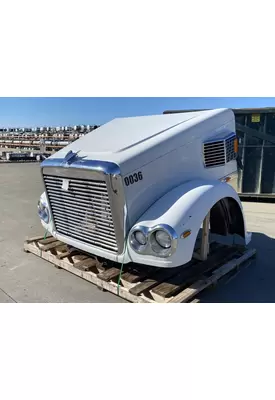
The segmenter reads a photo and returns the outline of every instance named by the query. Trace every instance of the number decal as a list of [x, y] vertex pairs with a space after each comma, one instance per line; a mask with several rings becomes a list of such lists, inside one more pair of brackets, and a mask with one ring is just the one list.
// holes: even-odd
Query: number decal
[[138, 176], [137, 173], [135, 173], [133, 174], [134, 182], [138, 182], [139, 178], [138, 180]]
[[135, 173], [132, 175], [126, 176], [124, 179], [125, 185], [128, 186], [138, 182], [139, 181], [143, 179], [143, 176], [141, 171], [137, 172], [139, 173]]

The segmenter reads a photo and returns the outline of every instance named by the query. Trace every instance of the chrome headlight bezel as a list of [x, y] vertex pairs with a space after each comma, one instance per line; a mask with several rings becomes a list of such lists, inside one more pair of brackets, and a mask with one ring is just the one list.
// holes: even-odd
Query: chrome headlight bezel
[[[166, 258], [164, 257], [169, 257], [176, 251], [178, 239], [178, 236], [175, 230], [170, 226], [166, 224], [159, 224], [153, 227], [147, 227], [140, 225], [135, 226], [130, 232], [129, 238], [129, 242], [132, 249], [136, 252], [140, 254], [147, 255], [151, 255]], [[163, 247], [155, 240], [155, 234], [159, 231], [163, 231], [169, 235], [171, 241], [171, 245], [168, 249]], [[146, 244], [142, 245], [136, 240], [135, 235], [139, 230], [144, 234], [147, 239]]]
[[[168, 257], [172, 255], [175, 251], [177, 246], [178, 236], [175, 231], [171, 226], [165, 224], [161, 224], [156, 226], [151, 230], [149, 239], [150, 245], [151, 248], [154, 253], [160, 257]], [[162, 247], [158, 242], [156, 239], [156, 233], [159, 231], [164, 231], [170, 238], [171, 243], [170, 247], [166, 248]]]
[[41, 220], [47, 224], [49, 223], [50, 218], [49, 207], [48, 209], [47, 204], [40, 199], [38, 202], [37, 206], [38, 210], [38, 214]]
[[[138, 225], [133, 228], [133, 229], [130, 233], [130, 244], [134, 251], [138, 253], [144, 253], [148, 245], [148, 228]], [[138, 232], [142, 232], [146, 239], [146, 243], [144, 245], [137, 241], [135, 234]]]

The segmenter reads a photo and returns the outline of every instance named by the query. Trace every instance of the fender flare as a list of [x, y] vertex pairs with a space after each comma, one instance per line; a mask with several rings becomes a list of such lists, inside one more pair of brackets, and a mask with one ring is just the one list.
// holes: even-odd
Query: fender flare
[[[211, 209], [210, 224], [212, 232], [224, 235], [236, 233], [246, 240], [246, 228], [242, 205], [238, 195], [234, 189], [229, 184], [214, 180], [198, 180], [200, 179], [187, 182], [178, 186], [167, 193], [154, 203], [139, 219], [135, 225], [142, 225], [151, 228], [160, 224], [166, 224], [172, 227], [175, 231], [178, 237], [178, 243], [176, 252], [167, 259], [167, 266], [176, 266], [181, 265], [191, 260], [198, 233], [205, 217]], [[181, 239], [181, 234], [187, 230], [191, 230], [191, 235], [185, 239]], [[139, 255], [134, 255], [132, 250], [131, 255], [132, 260], [138, 262]], [[155, 260], [159, 257], [154, 256]]]

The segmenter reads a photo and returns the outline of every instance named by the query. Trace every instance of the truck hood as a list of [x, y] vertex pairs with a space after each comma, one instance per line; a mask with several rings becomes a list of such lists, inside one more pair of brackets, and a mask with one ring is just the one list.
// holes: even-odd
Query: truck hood
[[[78, 139], [74, 142], [52, 155], [49, 159], [64, 159], [69, 151], [77, 152], [78, 158], [88, 161], [92, 160], [97, 161], [106, 161], [114, 163], [118, 165], [122, 173], [128, 173], [160, 156], [161, 156], [181, 145], [187, 143], [196, 138], [196, 130], [191, 129], [196, 125], [217, 116], [219, 116], [227, 121], [234, 117], [233, 112], [227, 109], [218, 109], [198, 112], [189, 112], [183, 113], [124, 118], [117, 118], [101, 126], [95, 130]], [[150, 153], [153, 149], [154, 154]]]

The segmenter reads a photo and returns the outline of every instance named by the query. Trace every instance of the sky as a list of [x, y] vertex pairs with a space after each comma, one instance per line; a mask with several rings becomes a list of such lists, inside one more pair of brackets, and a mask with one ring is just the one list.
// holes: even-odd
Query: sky
[[21, 97], [15, 98], [0, 98], [0, 127], [12, 127], [59, 126], [71, 126], [84, 124], [99, 125], [107, 122], [117, 117], [123, 117], [156, 114], [162, 114], [164, 110], [170, 109], [190, 109], [213, 108], [239, 108], [262, 107], [275, 107], [275, 98], [213, 98], [209, 97], [193, 98], [145, 98], [88, 98], [67, 97], [63, 98], [54, 97], [52, 98], [25, 98]]

